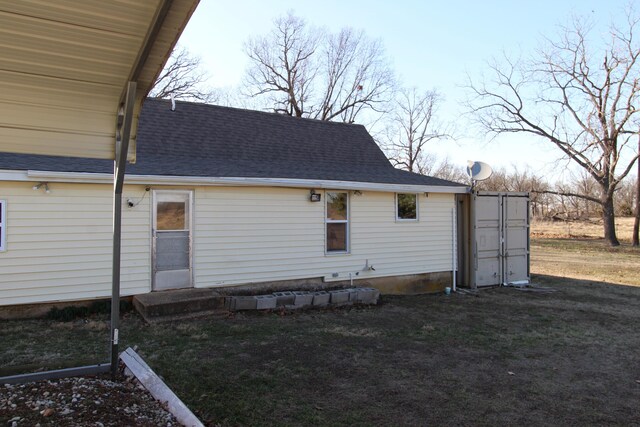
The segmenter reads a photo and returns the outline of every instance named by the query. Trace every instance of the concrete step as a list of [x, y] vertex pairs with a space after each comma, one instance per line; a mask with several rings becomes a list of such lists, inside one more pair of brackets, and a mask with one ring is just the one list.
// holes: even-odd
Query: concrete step
[[192, 289], [169, 290], [138, 295], [133, 297], [133, 303], [135, 308], [147, 322], [167, 321], [213, 315], [223, 315], [227, 312], [224, 307], [224, 302], [225, 298], [215, 291], [211, 289]]

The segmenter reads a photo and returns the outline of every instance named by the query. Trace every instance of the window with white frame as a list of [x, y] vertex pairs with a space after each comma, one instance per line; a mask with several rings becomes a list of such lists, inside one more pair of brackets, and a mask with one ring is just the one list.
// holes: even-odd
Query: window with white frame
[[413, 193], [396, 193], [396, 220], [403, 221], [418, 221], [418, 195]]
[[326, 238], [326, 253], [343, 253], [348, 252], [349, 242], [349, 198], [347, 192], [326, 192], [325, 198], [326, 202], [326, 214], [325, 218]]
[[0, 200], [0, 251], [5, 251], [6, 249], [6, 200]]

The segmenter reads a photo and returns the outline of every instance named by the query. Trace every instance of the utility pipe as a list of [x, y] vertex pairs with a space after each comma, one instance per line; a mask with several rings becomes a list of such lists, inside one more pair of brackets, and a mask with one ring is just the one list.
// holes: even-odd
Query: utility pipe
[[456, 209], [454, 203], [454, 208], [452, 208], [452, 288], [453, 292], [456, 292], [456, 283], [457, 245], [457, 238], [456, 215]]

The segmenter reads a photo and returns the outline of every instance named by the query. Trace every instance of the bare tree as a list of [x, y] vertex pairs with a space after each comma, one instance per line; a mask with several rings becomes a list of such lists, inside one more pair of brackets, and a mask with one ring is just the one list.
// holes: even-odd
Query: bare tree
[[490, 66], [496, 79], [491, 83], [469, 84], [474, 96], [470, 103], [471, 109], [484, 129], [492, 134], [515, 133], [527, 133], [552, 143], [572, 162], [587, 171], [601, 188], [601, 196], [597, 198], [582, 194], [569, 194], [599, 203], [602, 207], [605, 239], [612, 245], [619, 245], [615, 229], [614, 196], [616, 188], [630, 171], [639, 154], [629, 146], [632, 136], [639, 132], [636, 116], [638, 103], [640, 67], [638, 60], [640, 49], [634, 35], [638, 20], [630, 10], [625, 25], [612, 25], [609, 40], [602, 41], [607, 48], [598, 53], [588, 39], [590, 28], [577, 19], [570, 27], [564, 29], [559, 41], [548, 41], [548, 46], [529, 64], [507, 61]]
[[381, 145], [387, 152], [391, 162], [396, 167], [410, 171], [424, 174], [429, 173], [436, 160], [428, 152], [429, 145], [448, 137], [446, 133], [436, 119], [437, 109], [442, 99], [436, 90], [420, 92], [416, 88], [400, 90], [396, 99], [393, 111], [390, 116], [390, 122], [387, 128]]
[[[640, 246], [640, 157], [637, 161], [637, 173], [635, 186], [636, 190], [635, 195], [635, 201], [634, 224], [632, 234], [632, 246], [636, 247]], [[638, 135], [638, 155], [640, 155], [640, 135]]]
[[511, 177], [505, 168], [495, 168], [487, 179], [477, 182], [475, 187], [477, 190], [488, 191], [496, 191], [503, 192], [514, 191], [510, 185], [512, 181]]
[[[575, 218], [588, 218], [594, 215], [603, 215], [603, 207], [600, 201], [602, 198], [602, 188], [591, 174], [583, 170], [576, 176], [572, 176], [571, 180], [560, 181], [555, 184], [555, 189], [547, 188], [546, 193], [560, 197], [560, 200], [573, 209], [566, 209], [566, 214]], [[618, 213], [615, 208], [614, 204], [614, 213]], [[620, 185], [616, 186], [619, 190]]]
[[543, 178], [539, 176], [533, 175], [531, 179], [531, 183], [529, 191], [530, 193], [530, 200], [533, 217], [544, 217], [548, 215], [552, 204], [552, 196], [546, 193], [550, 186], [548, 182]]
[[169, 98], [200, 101], [205, 102], [216, 102], [218, 97], [214, 90], [205, 88], [205, 83], [208, 78], [207, 72], [202, 69], [201, 59], [189, 53], [188, 49], [181, 47], [177, 47], [172, 53], [167, 63], [150, 91], [149, 96], [168, 99]]
[[620, 216], [633, 217], [635, 212], [635, 201], [637, 186], [637, 181], [634, 177], [628, 176], [618, 187], [616, 191], [615, 207], [616, 215]]
[[523, 192], [538, 191], [549, 186], [545, 179], [537, 175], [528, 169], [521, 170], [514, 165], [509, 172], [504, 168], [495, 169], [489, 178], [477, 183], [477, 189], [485, 191], [516, 192]]
[[334, 35], [319, 29], [309, 28], [304, 20], [290, 13], [275, 20], [275, 28], [267, 35], [251, 38], [245, 45], [245, 50], [251, 62], [245, 74], [245, 84], [247, 95], [263, 99], [270, 109], [276, 112], [299, 117], [305, 117], [323, 120], [339, 120], [352, 123], [365, 111], [380, 112], [384, 104], [392, 97], [394, 82], [393, 74], [384, 56], [384, 50], [380, 42], [369, 40], [364, 33], [345, 29]]
[[380, 41], [368, 39], [363, 31], [356, 32], [349, 28], [341, 30], [338, 34], [328, 36], [324, 45], [319, 77], [321, 81], [320, 87], [322, 91], [317, 110], [312, 113], [312, 117], [321, 120], [333, 120], [337, 118], [346, 123], [353, 123], [360, 112], [367, 109], [377, 112], [384, 112], [387, 103], [393, 95], [394, 83], [394, 76], [384, 56], [384, 49]]
[[512, 192], [530, 192], [530, 199], [531, 209], [533, 216], [544, 216], [548, 214], [554, 205], [553, 201], [547, 192], [551, 187], [544, 177], [537, 175], [529, 169], [520, 170], [514, 165], [509, 172], [504, 168], [495, 169], [492, 174], [488, 179], [478, 182], [476, 187], [478, 190], [489, 191]]
[[461, 183], [468, 183], [469, 177], [462, 166], [456, 166], [448, 157], [440, 158], [440, 159], [433, 155], [433, 160], [429, 159], [423, 173], [426, 175]]
[[274, 21], [275, 27], [267, 36], [251, 38], [245, 45], [245, 50], [251, 62], [245, 76], [246, 84], [251, 96], [265, 97], [273, 111], [299, 117], [308, 116], [306, 104], [309, 99], [313, 81], [317, 73], [318, 66], [314, 55], [318, 48], [323, 35], [318, 32], [308, 30], [305, 21], [289, 12], [286, 16], [278, 18]]

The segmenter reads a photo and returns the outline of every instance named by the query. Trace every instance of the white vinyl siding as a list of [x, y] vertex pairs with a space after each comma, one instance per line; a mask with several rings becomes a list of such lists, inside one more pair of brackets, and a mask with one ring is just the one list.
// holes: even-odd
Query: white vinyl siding
[[[323, 277], [333, 281], [332, 273], [338, 273], [336, 280], [344, 280], [351, 273], [359, 272], [358, 278], [378, 277], [446, 271], [452, 271], [452, 210], [454, 206], [454, 194], [434, 194], [419, 198], [420, 209], [425, 215], [422, 221], [398, 222], [394, 221], [396, 205], [394, 193], [380, 192], [364, 192], [360, 195], [349, 194], [350, 204], [350, 255], [341, 257], [325, 256], [325, 204], [309, 202], [308, 190], [296, 189], [229, 187], [196, 187], [194, 215], [194, 270], [196, 287], [208, 287], [271, 281]], [[375, 266], [375, 271], [363, 272], [366, 261]]]
[[[395, 222], [395, 194], [391, 192], [349, 192], [349, 256], [326, 256], [325, 251], [325, 203], [309, 202], [309, 189], [203, 186], [194, 188], [193, 223], [193, 250], [194, 286], [200, 288], [321, 277], [328, 281], [348, 279], [350, 273], [359, 273], [356, 279], [448, 271], [452, 270], [452, 210], [455, 206], [453, 194], [431, 194], [427, 197], [419, 197], [420, 221]], [[6, 233], [6, 251], [0, 253], [0, 305], [76, 300], [109, 297], [111, 293], [112, 231], [112, 186], [105, 184], [77, 184], [49, 183], [51, 194], [32, 190], [34, 182], [0, 182], [0, 197], [6, 201], [6, 218], [10, 219]], [[122, 295], [131, 295], [149, 292], [151, 288], [151, 199], [142, 185], [125, 185], [123, 199], [142, 200], [136, 207], [123, 209], [122, 252]], [[376, 271], [363, 271], [367, 259]], [[154, 187], [155, 189], [186, 189], [178, 187]]]
[[[49, 183], [51, 194], [32, 190], [34, 182], [0, 182], [0, 193], [6, 202], [6, 216], [11, 218], [11, 229], [6, 231], [7, 250], [0, 253], [0, 305], [71, 300], [107, 297], [111, 295], [112, 243], [112, 212], [113, 200], [112, 185]], [[121, 290], [123, 295], [131, 295], [150, 291], [150, 214], [149, 197], [145, 197], [137, 207], [123, 209]], [[124, 200], [130, 197], [137, 201], [144, 193], [144, 186], [124, 186]]]

